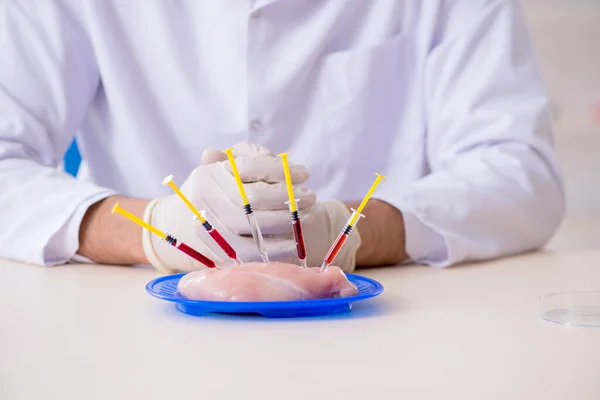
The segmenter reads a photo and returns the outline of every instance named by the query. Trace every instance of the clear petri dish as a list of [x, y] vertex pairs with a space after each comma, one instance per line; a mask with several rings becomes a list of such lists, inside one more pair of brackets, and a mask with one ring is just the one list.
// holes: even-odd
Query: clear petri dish
[[571, 292], [553, 293], [541, 296], [540, 300], [542, 308], [541, 318], [547, 321], [569, 326], [577, 326], [600, 327], [600, 291], [581, 291], [577, 292]]

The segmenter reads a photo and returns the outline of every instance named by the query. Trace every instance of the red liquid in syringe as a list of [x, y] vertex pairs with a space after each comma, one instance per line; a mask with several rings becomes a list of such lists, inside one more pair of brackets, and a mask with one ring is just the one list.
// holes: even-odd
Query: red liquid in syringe
[[350, 235], [350, 233], [346, 234], [347, 233], [341, 233], [333, 244], [325, 258], [324, 263], [328, 265], [332, 264], [337, 255]]
[[184, 243], [183, 242], [177, 243], [177, 239], [170, 243], [170, 244], [189, 256], [193, 258], [197, 261], [205, 265], [210, 268], [216, 268], [215, 262], [195, 250]]
[[212, 228], [214, 229], [209, 230], [208, 233], [227, 255], [230, 259], [237, 260], [237, 254], [235, 251], [229, 244], [216, 229]]
[[293, 220], [292, 222], [293, 230], [295, 238], [298, 257], [301, 261], [306, 259], [306, 251], [301, 224], [299, 220]]

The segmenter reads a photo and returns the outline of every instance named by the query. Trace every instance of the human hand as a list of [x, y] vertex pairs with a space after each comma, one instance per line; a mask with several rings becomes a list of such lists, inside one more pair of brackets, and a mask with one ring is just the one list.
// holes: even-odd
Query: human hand
[[[284, 261], [294, 254], [295, 242], [287, 234], [290, 230], [290, 223], [285, 182], [280, 160], [263, 147], [241, 143], [233, 147], [233, 152], [239, 172], [265, 239], [270, 258], [274, 261]], [[226, 156], [215, 150], [206, 150], [202, 157], [205, 164], [195, 169], [181, 186], [181, 191], [198, 210], [205, 210], [207, 218], [236, 251], [243, 262], [260, 260], [246, 217], [243, 211], [239, 193]], [[174, 194], [151, 201], [144, 211], [144, 220], [169, 233], [219, 264], [230, 260], [199, 223], [192, 220], [192, 213], [178, 196]], [[142, 239], [145, 254], [151, 264], [164, 273], [179, 271], [187, 272], [205, 267], [145, 230]], [[300, 200], [300, 210], [306, 210], [315, 203], [316, 195], [307, 188], [295, 188], [295, 196]], [[293, 184], [300, 184], [306, 181], [310, 175], [304, 166], [290, 165]]]
[[[336, 200], [314, 204], [314, 198], [310, 205], [296, 197], [299, 201], [299, 211], [307, 253], [307, 265], [313, 267], [320, 267], [330, 247], [349, 218], [351, 213], [345, 204]], [[281, 160], [266, 148], [253, 144], [241, 143], [236, 146], [238, 154], [253, 158], [258, 163], [271, 165], [275, 162], [275, 167], [271, 168], [270, 185], [275, 184], [283, 189], [285, 184]], [[361, 242], [360, 235], [356, 227], [333, 263], [346, 272], [354, 270], [356, 262], [356, 254]], [[297, 255], [289, 212], [286, 212], [286, 220], [282, 228], [285, 233], [283, 239], [293, 240], [287, 253], [279, 252], [278, 261], [296, 264], [299, 262]], [[205, 164], [227, 161], [226, 155], [216, 150], [207, 150], [203, 155], [203, 160]], [[270, 255], [273, 248], [277, 249], [282, 248], [278, 242], [283, 238], [272, 238], [266, 237], [265, 242]], [[280, 203], [278, 210], [288, 210], [288, 206], [284, 204], [289, 198], [280, 193], [277, 199]], [[294, 171], [306, 171], [306, 168], [300, 165], [291, 166], [293, 184], [304, 183], [294, 178]], [[261, 218], [257, 218], [262, 229], [263, 224]], [[249, 181], [256, 181], [260, 178], [256, 176]], [[268, 185], [263, 185], [262, 189], [267, 190]], [[299, 189], [295, 188], [295, 194]], [[287, 242], [285, 247], [290, 246]]]

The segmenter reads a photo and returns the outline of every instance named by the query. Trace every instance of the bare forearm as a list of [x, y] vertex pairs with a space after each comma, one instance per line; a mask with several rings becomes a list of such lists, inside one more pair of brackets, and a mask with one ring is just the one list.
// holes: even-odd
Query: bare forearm
[[[360, 220], [358, 227], [362, 243], [357, 252], [356, 266], [368, 266], [391, 265], [404, 261], [407, 257], [405, 246], [404, 224], [402, 214], [399, 210], [385, 202], [380, 200], [375, 199], [368, 203], [363, 213], [369, 217]], [[357, 209], [359, 202], [355, 203], [349, 203], [348, 206]]]
[[79, 238], [80, 244], [78, 254], [85, 256], [98, 263], [111, 264], [124, 264], [148, 263], [142, 247], [142, 228], [116, 214], [111, 214], [111, 209], [117, 201], [126, 209], [133, 214], [141, 218], [149, 200], [136, 199], [117, 196], [113, 196], [92, 205], [87, 211], [80, 227]]

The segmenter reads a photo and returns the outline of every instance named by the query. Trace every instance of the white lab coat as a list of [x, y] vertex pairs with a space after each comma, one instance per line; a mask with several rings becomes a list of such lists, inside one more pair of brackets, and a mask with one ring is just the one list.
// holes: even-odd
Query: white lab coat
[[[243, 140], [263, 144], [275, 152], [290, 151], [292, 162], [305, 164], [312, 174], [308, 183], [320, 199], [360, 200], [378, 172], [388, 177], [375, 194], [404, 213], [408, 254], [417, 262], [440, 266], [519, 252], [541, 246], [552, 236], [564, 213], [564, 197], [560, 173], [552, 145], [548, 100], [542, 87], [520, 10], [511, 0], [375, 0], [272, 0], [238, 1], [160, 0], [96, 1], [74, 0], [7, 0], [0, 63], [0, 257], [50, 265], [68, 261], [78, 250], [78, 228], [88, 205], [114, 193], [147, 198], [170, 194], [160, 181], [170, 173], [180, 182], [198, 165], [204, 148], [225, 148]], [[55, 168], [76, 133], [84, 161], [78, 180]]]

